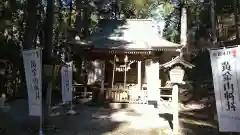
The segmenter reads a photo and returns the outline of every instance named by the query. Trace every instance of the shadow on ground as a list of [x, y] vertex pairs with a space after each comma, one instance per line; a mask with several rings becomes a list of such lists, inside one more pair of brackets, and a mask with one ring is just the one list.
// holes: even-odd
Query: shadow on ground
[[218, 124], [215, 118], [216, 116], [216, 111], [215, 98], [213, 92], [213, 90], [206, 90], [200, 89], [202, 90], [197, 89], [199, 90], [183, 90], [180, 94], [180, 99], [181, 103], [187, 108], [182, 109], [179, 116], [180, 116], [180, 123], [181, 129], [184, 135], [199, 135], [206, 134], [219, 135], [218, 130]]
[[207, 117], [207, 114], [203, 115], [201, 113], [194, 111], [196, 112], [190, 111], [191, 112], [185, 111], [181, 112], [180, 113], [180, 122], [181, 130], [184, 135], [201, 135], [205, 134], [207, 135], [209, 134], [214, 135], [218, 135], [217, 128], [217, 122], [212, 119], [214, 117]]
[[[117, 111], [117, 110], [106, 109], [98, 107], [92, 107], [80, 105], [76, 105], [75, 110], [77, 110], [78, 114], [74, 116], [71, 116], [63, 114], [69, 109], [62, 109], [61, 113], [63, 113], [60, 115], [51, 117], [50, 121], [56, 126], [56, 130], [54, 130], [46, 131], [45, 135], [51, 134], [52, 135], [91, 135], [99, 135], [106, 134], [113, 131], [118, 129], [121, 125], [124, 122], [118, 122], [112, 121], [110, 117], [109, 116], [113, 113]], [[39, 122], [39, 117], [32, 117], [28, 116], [28, 105], [27, 100], [19, 100], [15, 101], [10, 104], [11, 108], [8, 113], [6, 113], [5, 117], [8, 117], [7, 128], [5, 129], [7, 129], [5, 133], [2, 134], [7, 135], [31, 135], [38, 134]]]

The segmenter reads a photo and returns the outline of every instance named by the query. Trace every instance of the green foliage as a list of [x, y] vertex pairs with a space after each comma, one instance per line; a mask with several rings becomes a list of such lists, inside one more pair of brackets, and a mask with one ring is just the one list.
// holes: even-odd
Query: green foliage
[[12, 59], [12, 57], [17, 57], [19, 56], [15, 56], [19, 54], [17, 50], [17, 48], [21, 46], [22, 45], [24, 29], [24, 12], [25, 4], [23, 0], [22, 1], [8, 0], [2, 0], [1, 2], [0, 0], [0, 5], [2, 5], [2, 9], [0, 23], [0, 49], [1, 47], [0, 52], [1, 56], [0, 57], [5, 58]]
[[123, 8], [129, 10], [133, 11], [134, 15], [134, 18], [142, 19], [146, 19], [146, 18], [150, 17], [150, 10], [151, 6], [153, 3], [153, 1], [151, 0], [123, 0]]

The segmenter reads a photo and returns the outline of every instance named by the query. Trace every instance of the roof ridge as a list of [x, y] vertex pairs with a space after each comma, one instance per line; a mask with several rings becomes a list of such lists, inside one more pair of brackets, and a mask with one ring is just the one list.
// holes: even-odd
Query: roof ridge
[[153, 19], [125, 19], [128, 21], [153, 21]]

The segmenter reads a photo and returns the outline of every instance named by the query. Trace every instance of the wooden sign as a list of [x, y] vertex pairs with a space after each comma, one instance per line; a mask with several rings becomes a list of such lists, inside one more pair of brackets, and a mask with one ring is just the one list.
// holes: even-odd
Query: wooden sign
[[175, 67], [169, 71], [170, 81], [174, 83], [182, 83], [185, 71], [180, 67], [178, 66], [176, 67]]

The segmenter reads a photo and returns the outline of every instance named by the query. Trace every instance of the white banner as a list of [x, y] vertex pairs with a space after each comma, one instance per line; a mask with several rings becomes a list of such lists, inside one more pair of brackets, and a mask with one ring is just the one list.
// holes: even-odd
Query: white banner
[[73, 96], [72, 95], [73, 90], [72, 83], [72, 66], [73, 62], [67, 62], [69, 63], [65, 63], [67, 64], [61, 67], [61, 77], [62, 93], [62, 101], [66, 102], [68, 101], [72, 101]]
[[41, 63], [42, 58], [41, 49], [39, 48], [37, 49], [30, 50], [24, 51], [22, 52], [23, 56], [24, 65], [26, 82], [27, 83], [28, 95], [29, 113], [29, 115], [34, 116], [41, 116], [42, 112], [42, 61]]
[[219, 131], [224, 132], [240, 132], [240, 98], [239, 94], [240, 94], [239, 90], [240, 68], [240, 48], [226, 48], [228, 49], [211, 50], [210, 53], [211, 62], [213, 77], [214, 88], [218, 117], [219, 127]]

